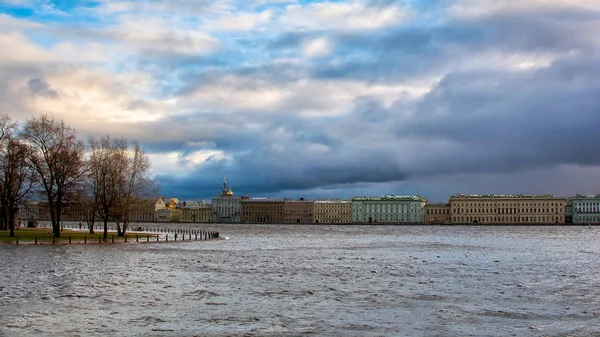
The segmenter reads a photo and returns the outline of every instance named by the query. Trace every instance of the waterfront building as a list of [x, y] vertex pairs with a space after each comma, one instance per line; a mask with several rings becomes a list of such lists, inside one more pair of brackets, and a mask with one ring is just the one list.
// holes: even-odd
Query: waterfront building
[[425, 222], [428, 224], [447, 224], [451, 223], [450, 204], [446, 203], [438, 203], [436, 204], [427, 204], [425, 207]]
[[212, 200], [212, 221], [218, 223], [240, 223], [242, 211], [241, 206], [241, 198], [234, 196], [231, 186], [227, 186], [226, 176], [223, 183], [223, 188], [220, 196], [214, 197]]
[[391, 195], [379, 197], [356, 197], [352, 199], [352, 223], [423, 223], [425, 219], [424, 207], [428, 201], [424, 197], [416, 196], [400, 196]]
[[158, 222], [180, 222], [181, 218], [181, 210], [179, 209], [174, 209], [166, 208], [164, 209], [158, 210], [155, 214], [157, 223]]
[[156, 202], [155, 200], [154, 210], [155, 212], [161, 209], [165, 209], [166, 208], [166, 204], [163, 198], [157, 198]]
[[[155, 222], [156, 220], [155, 215], [157, 203], [157, 200], [151, 199], [138, 199], [133, 206], [133, 210], [131, 220], [133, 222]], [[164, 201], [163, 203], [163, 209], [164, 207]]]
[[477, 223], [490, 224], [504, 224], [508, 223], [521, 224], [565, 224], [565, 209], [566, 199], [556, 197], [552, 195], [488, 195], [466, 194], [458, 194], [451, 197], [450, 201], [452, 222], [459, 224]]
[[325, 224], [329, 223], [334, 224], [348, 224], [352, 222], [352, 202], [348, 200], [334, 199], [328, 200], [314, 200], [314, 222], [318, 224]]
[[577, 195], [571, 198], [572, 204], [573, 220], [573, 224], [600, 224], [600, 194], [595, 196], [587, 196]]
[[283, 222], [287, 224], [297, 223], [300, 224], [312, 224], [314, 221], [314, 202], [305, 200], [302, 197], [298, 200], [284, 200], [284, 205], [283, 212], [284, 210]]
[[31, 220], [50, 220], [50, 210], [48, 206], [48, 202], [43, 201], [39, 202], [32, 201], [26, 200], [19, 208], [17, 214], [17, 219], [26, 221]]
[[565, 223], [568, 224], [573, 224], [573, 202], [572, 198], [568, 198], [566, 199], [565, 210]]
[[267, 223], [272, 224], [283, 223], [284, 217], [284, 201], [280, 200], [265, 198], [257, 198], [247, 199], [241, 199], [241, 207], [242, 213], [241, 218], [241, 222], [246, 223]]
[[181, 222], [188, 222], [197, 223], [195, 222], [203, 223], [207, 223], [212, 222], [212, 206], [203, 201], [196, 203], [190, 203], [184, 202], [183, 206], [181, 209]]

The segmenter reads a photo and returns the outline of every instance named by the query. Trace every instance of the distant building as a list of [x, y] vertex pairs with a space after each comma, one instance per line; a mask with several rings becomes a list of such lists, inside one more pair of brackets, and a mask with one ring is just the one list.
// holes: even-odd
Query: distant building
[[25, 201], [19, 208], [17, 215], [19, 220], [34, 220], [47, 221], [51, 220], [50, 211], [47, 201], [38, 201], [40, 202], [32, 201]]
[[271, 224], [276, 224], [283, 223], [284, 217], [284, 201], [280, 200], [264, 198], [255, 198], [251, 199], [241, 199], [241, 206], [242, 211], [241, 222], [246, 223], [260, 224], [264, 223]]
[[181, 209], [181, 222], [203, 223], [207, 223], [212, 222], [212, 207], [204, 201], [196, 203], [185, 203]]
[[136, 222], [156, 222], [156, 218], [155, 215], [157, 200], [151, 199], [140, 199], [136, 201], [132, 211], [132, 216], [131, 221]]
[[491, 224], [565, 224], [565, 207], [566, 199], [557, 197], [550, 195], [488, 195], [466, 194], [458, 194], [450, 198], [452, 222], [459, 224], [470, 224], [474, 223]]
[[428, 200], [419, 196], [399, 196], [389, 195], [391, 196], [373, 197], [356, 197], [352, 199], [352, 223], [423, 223], [425, 219], [424, 207]]
[[157, 210], [155, 214], [157, 223], [158, 222], [180, 222], [181, 220], [181, 210], [179, 209], [174, 209], [167, 208], [163, 209]]
[[292, 224], [296, 223], [301, 224], [312, 224], [314, 221], [314, 202], [305, 200], [302, 198], [298, 200], [284, 200], [284, 204], [283, 209], [284, 213], [283, 218], [283, 222], [287, 224]]
[[352, 202], [347, 200], [335, 199], [329, 200], [314, 200], [314, 222], [318, 224], [348, 224], [352, 222]]
[[428, 204], [424, 207], [425, 211], [425, 222], [428, 224], [447, 224], [451, 223], [450, 204], [446, 203], [439, 203], [435, 204]]
[[573, 224], [573, 202], [572, 198], [568, 198], [566, 199], [565, 210], [565, 224]]
[[573, 224], [600, 224], [600, 195], [592, 196], [586, 196], [578, 195], [571, 198], [572, 202], [573, 220]]
[[240, 223], [242, 211], [241, 206], [241, 198], [234, 196], [231, 186], [227, 186], [226, 178], [224, 178], [223, 187], [221, 195], [212, 199], [212, 221], [218, 223]]

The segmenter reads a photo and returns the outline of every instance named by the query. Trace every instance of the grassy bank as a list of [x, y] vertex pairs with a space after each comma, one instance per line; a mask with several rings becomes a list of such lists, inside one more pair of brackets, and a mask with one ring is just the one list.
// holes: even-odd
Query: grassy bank
[[[37, 244], [49, 243], [53, 242], [52, 228], [15, 228], [15, 237], [9, 237], [10, 232], [7, 230], [0, 230], [0, 243], [16, 243], [18, 237], [19, 243], [35, 243], [37, 239]], [[98, 243], [103, 237], [103, 232], [97, 230], [95, 234], [91, 234], [87, 231], [81, 231], [65, 229], [61, 233], [61, 238], [54, 239], [54, 243], [69, 243], [69, 239], [73, 243]], [[126, 236], [128, 242], [135, 242], [137, 236], [141, 242], [146, 240], [146, 234], [137, 233], [127, 233]], [[115, 243], [118, 242], [125, 242], [125, 237], [117, 237], [117, 233], [109, 231], [107, 242], [112, 242], [113, 238]], [[156, 235], [149, 235], [150, 239], [156, 239]]]

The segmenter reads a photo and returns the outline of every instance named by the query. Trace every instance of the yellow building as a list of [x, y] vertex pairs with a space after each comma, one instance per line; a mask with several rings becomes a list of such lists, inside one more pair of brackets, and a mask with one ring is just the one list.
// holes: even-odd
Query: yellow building
[[201, 203], [187, 205], [181, 208], [181, 222], [206, 223], [212, 222], [212, 210], [211, 205], [204, 202], [199, 202]]
[[168, 208], [164, 209], [156, 210], [155, 215], [156, 217], [156, 221], [161, 222], [180, 222], [181, 220], [181, 210], [179, 209], [173, 209]]
[[557, 197], [550, 195], [485, 195], [459, 194], [450, 198], [450, 203], [452, 222], [458, 224], [478, 223], [487, 224], [561, 224], [565, 223], [565, 207], [566, 199]]
[[348, 224], [352, 222], [352, 201], [336, 199], [334, 200], [318, 200], [314, 201], [314, 222], [318, 224], [327, 224], [331, 223], [336, 224]]

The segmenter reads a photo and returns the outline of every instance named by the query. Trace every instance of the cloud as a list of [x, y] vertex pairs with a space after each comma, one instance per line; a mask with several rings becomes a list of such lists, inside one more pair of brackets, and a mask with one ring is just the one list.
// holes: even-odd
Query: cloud
[[206, 20], [204, 25], [207, 29], [215, 31], [248, 31], [270, 22], [272, 13], [270, 10], [266, 10], [258, 13], [225, 13], [217, 18], [212, 20]]
[[330, 53], [332, 48], [330, 43], [328, 39], [324, 38], [319, 38], [305, 41], [302, 47], [303, 54], [307, 57], [315, 57], [324, 56]]
[[287, 6], [286, 11], [279, 19], [280, 25], [289, 29], [326, 30], [330, 29], [339, 30], [371, 30], [399, 24], [405, 20], [408, 14], [404, 8], [396, 6], [375, 7], [367, 6], [359, 2], [339, 3], [335, 2], [318, 2], [305, 5], [291, 5]]
[[212, 196], [218, 192], [223, 174], [233, 183], [236, 194], [282, 196], [350, 196], [361, 193], [429, 193], [436, 198], [459, 192], [539, 192], [570, 193], [574, 186], [600, 189], [597, 183], [582, 184], [600, 164], [597, 153], [600, 62], [600, 4], [594, 1], [481, 1], [415, 2], [378, 0], [374, 1], [299, 2], [275, 1], [154, 1], [146, 2], [106, 1], [69, 11], [57, 5], [57, 12], [25, 18], [0, 14], [0, 109], [21, 120], [40, 113], [49, 113], [76, 127], [82, 136], [107, 134], [140, 140], [147, 149], [164, 194], [190, 198]]

